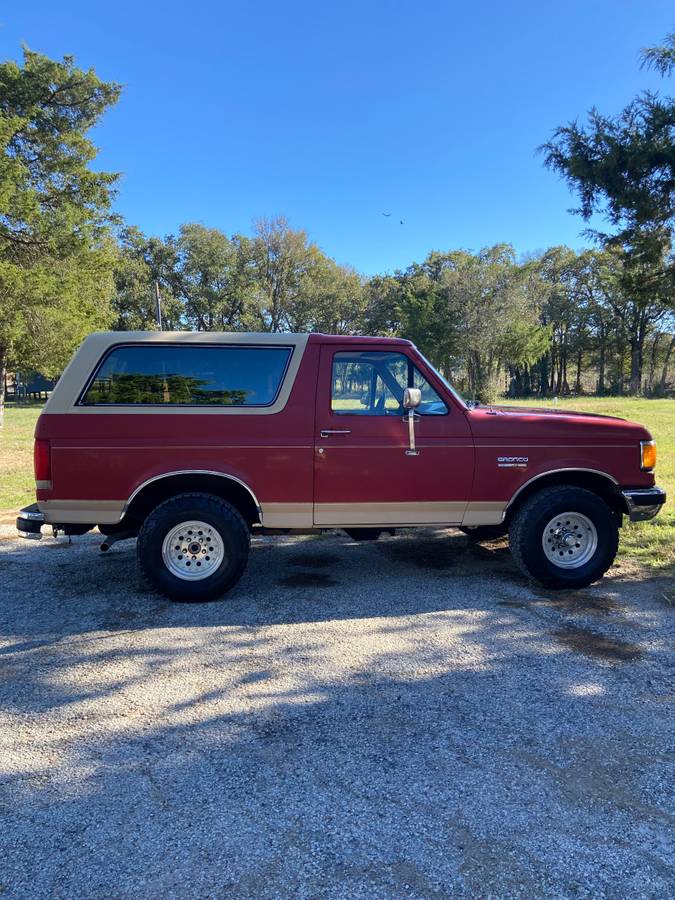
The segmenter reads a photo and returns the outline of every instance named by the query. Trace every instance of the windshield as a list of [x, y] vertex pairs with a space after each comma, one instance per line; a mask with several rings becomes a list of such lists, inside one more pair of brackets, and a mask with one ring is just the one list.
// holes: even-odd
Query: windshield
[[416, 348], [418, 353], [421, 358], [429, 368], [438, 378], [451, 394], [465, 407], [470, 407], [470, 402], [465, 399], [458, 390], [451, 385], [448, 381], [428, 359]]

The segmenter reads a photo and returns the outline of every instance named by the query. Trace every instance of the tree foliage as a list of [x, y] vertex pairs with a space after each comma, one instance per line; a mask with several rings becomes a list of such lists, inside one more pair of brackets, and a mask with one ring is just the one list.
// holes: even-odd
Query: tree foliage
[[[675, 110], [672, 97], [641, 93], [616, 117], [591, 110], [586, 124], [572, 123], [558, 129], [544, 148], [548, 165], [563, 176], [581, 200], [576, 212], [593, 225], [603, 215], [607, 231], [591, 231], [599, 248], [578, 253], [564, 246], [519, 260], [509, 243], [470, 250], [435, 251], [403, 270], [367, 278], [332, 259], [283, 216], [256, 220], [250, 234], [230, 234], [192, 221], [182, 225], [176, 234], [150, 237], [132, 225], [117, 222], [109, 211], [117, 176], [92, 169], [96, 151], [87, 134], [119, 96], [120, 88], [76, 67], [70, 56], [56, 62], [26, 49], [22, 64], [0, 64], [0, 386], [4, 364], [56, 376], [85, 333], [112, 325], [118, 330], [157, 329], [157, 295], [160, 294], [163, 329], [205, 331], [322, 331], [327, 333], [399, 335], [413, 340], [428, 357], [474, 399], [487, 401], [505, 387], [513, 395], [578, 393], [586, 390], [666, 393], [675, 350], [674, 323], [675, 267], [671, 245], [675, 226]], [[675, 63], [675, 32], [662, 45], [643, 50], [643, 64], [668, 77]]]
[[[508, 245], [497, 245], [474, 253], [468, 251], [432, 252], [425, 261], [385, 279], [374, 279], [370, 286], [372, 296], [367, 307], [366, 320], [369, 331], [401, 334], [413, 340], [437, 366], [446, 372], [465, 372], [467, 392], [475, 399], [488, 400], [497, 393], [500, 372], [507, 363], [531, 363], [540, 357], [547, 345], [548, 333], [538, 320], [538, 310], [531, 300], [525, 268], [517, 263], [513, 249]], [[378, 295], [385, 299], [381, 306], [377, 301]]]
[[675, 68], [675, 29], [666, 35], [663, 44], [642, 49], [642, 67], [653, 68], [663, 76], [669, 76]]
[[[96, 149], [86, 134], [119, 96], [119, 85], [102, 82], [93, 71], [78, 70], [71, 56], [57, 62], [25, 48], [22, 66], [12, 61], [0, 64], [0, 380], [8, 361], [52, 373], [64, 366], [75, 345], [87, 332], [109, 323], [114, 251], [109, 238], [110, 202], [117, 175], [92, 170]], [[4, 393], [0, 390], [0, 412]]]
[[[642, 382], [645, 340], [650, 322], [654, 321], [654, 305], [675, 307], [675, 259], [673, 255], [673, 234], [675, 227], [675, 98], [645, 91], [635, 98], [616, 116], [603, 115], [595, 108], [590, 111], [586, 126], [574, 122], [556, 129], [551, 140], [543, 147], [547, 165], [562, 175], [579, 197], [581, 204], [575, 211], [589, 222], [594, 214], [602, 214], [612, 230], [606, 233], [595, 229], [591, 233], [603, 247], [620, 252], [623, 293], [630, 298], [631, 307], [624, 318], [629, 324], [631, 339], [631, 392], [638, 393]], [[653, 66], [665, 77], [672, 72], [675, 49], [675, 33], [670, 33], [662, 46], [647, 48], [643, 53], [643, 64]]]
[[174, 240], [163, 240], [157, 237], [146, 237], [137, 227], [126, 227], [121, 230], [118, 240], [119, 251], [115, 269], [115, 294], [113, 298], [114, 327], [119, 330], [153, 330], [158, 327], [157, 316], [157, 290], [159, 290], [164, 328], [170, 330], [180, 328], [183, 315], [183, 305], [179, 296], [180, 289], [177, 268], [179, 255]]

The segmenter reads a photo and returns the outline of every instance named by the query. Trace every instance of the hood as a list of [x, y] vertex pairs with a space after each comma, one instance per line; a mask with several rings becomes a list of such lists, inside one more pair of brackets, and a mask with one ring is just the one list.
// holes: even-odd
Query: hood
[[483, 409], [501, 414], [524, 415], [530, 415], [534, 414], [538, 415], [549, 416], [581, 417], [589, 419], [599, 419], [622, 422], [629, 421], [619, 417], [595, 413], [554, 408], [549, 407], [543, 408], [538, 407], [489, 405], [478, 409]]
[[503, 406], [495, 405], [475, 408], [469, 411], [471, 426], [476, 436], [484, 437], [553, 438], [562, 440], [569, 439], [579, 440], [592, 439], [604, 443], [650, 440], [651, 436], [646, 428], [639, 424], [621, 418], [600, 414], [548, 408]]

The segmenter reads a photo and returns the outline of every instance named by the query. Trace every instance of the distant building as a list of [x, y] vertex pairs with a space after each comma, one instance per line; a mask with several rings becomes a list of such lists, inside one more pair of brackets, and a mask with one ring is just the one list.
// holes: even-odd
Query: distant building
[[38, 373], [24, 374], [20, 373], [7, 374], [5, 378], [5, 400], [39, 400], [46, 399], [53, 389], [57, 379], [49, 379]]

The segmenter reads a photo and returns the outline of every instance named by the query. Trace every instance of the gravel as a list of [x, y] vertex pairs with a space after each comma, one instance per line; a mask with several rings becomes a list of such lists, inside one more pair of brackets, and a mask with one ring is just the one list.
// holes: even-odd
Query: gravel
[[599, 585], [570, 595], [531, 588], [517, 573], [503, 544], [470, 546], [458, 531], [409, 532], [360, 545], [341, 534], [254, 540], [248, 572], [224, 602], [190, 606], [170, 603], [141, 584], [130, 540], [101, 555], [95, 537], [20, 542], [6, 526], [0, 536], [0, 893], [9, 897], [473, 897], [666, 897], [674, 894], [673, 616], [672, 583], [657, 577], [644, 581], [625, 562]]

